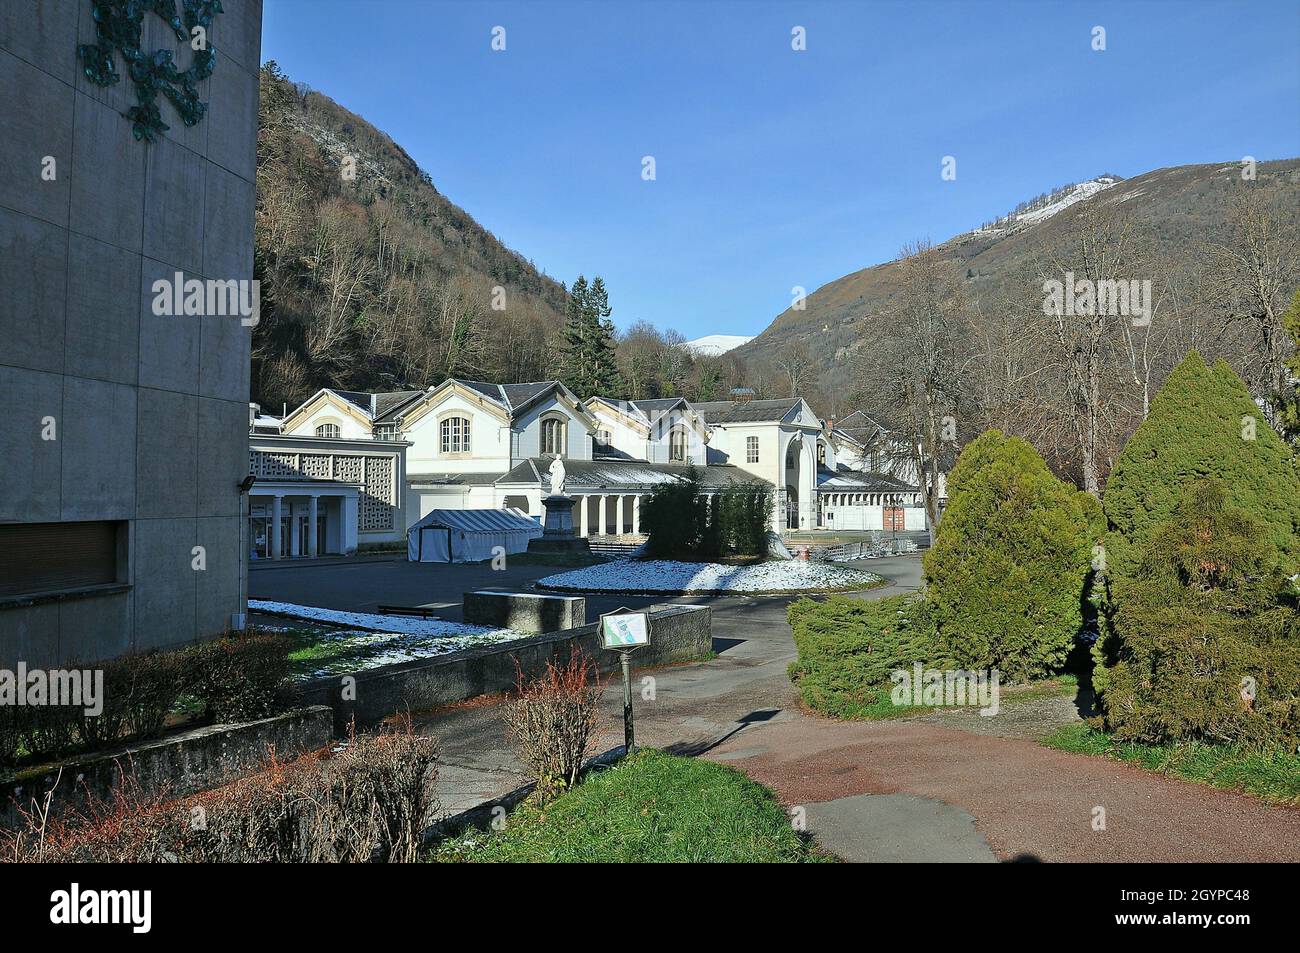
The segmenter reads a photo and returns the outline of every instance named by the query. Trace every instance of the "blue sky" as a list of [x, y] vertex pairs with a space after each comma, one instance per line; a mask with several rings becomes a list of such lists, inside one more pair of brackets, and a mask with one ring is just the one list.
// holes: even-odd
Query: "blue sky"
[[[999, 2], [636, 2], [435, 2], [431, 0], [265, 0], [263, 56], [389, 133], [431, 175], [436, 187], [511, 247], [560, 280], [603, 274], [618, 327], [643, 319], [687, 335], [757, 333], [790, 304], [792, 286], [815, 287], [896, 255], [904, 243], [921, 237], [940, 242], [1055, 186], [1109, 172], [1129, 177], [1165, 165], [1300, 156], [1300, 2], [1003, 3]], [[806, 27], [807, 51], [791, 50], [791, 29]], [[1106, 29], [1106, 51], [1092, 51], [1091, 33], [1098, 24]], [[957, 158], [955, 182], [939, 176], [946, 154]], [[644, 155], [655, 156], [657, 180], [640, 177]], [[506, 29], [506, 51], [491, 50], [491, 30]]]

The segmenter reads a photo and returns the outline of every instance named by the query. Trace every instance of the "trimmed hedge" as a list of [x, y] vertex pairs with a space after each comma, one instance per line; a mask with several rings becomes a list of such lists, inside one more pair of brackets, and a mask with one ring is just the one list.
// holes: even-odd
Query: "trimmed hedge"
[[947, 668], [950, 664], [937, 644], [926, 604], [915, 596], [894, 596], [876, 600], [863, 600], [833, 595], [825, 600], [801, 599], [788, 606], [788, 617], [798, 652], [798, 659], [789, 668], [805, 705], [825, 714], [843, 718], [871, 717], [874, 707], [890, 697], [890, 674], [897, 669], [910, 669], [916, 661], [930, 668]]
[[165, 720], [183, 694], [192, 694], [203, 704], [203, 717], [217, 723], [253, 720], [274, 713], [277, 692], [289, 675], [293, 641], [285, 635], [256, 632], [230, 636], [178, 650], [130, 655], [88, 666], [70, 663], [62, 668], [103, 670], [103, 710], [99, 716], [86, 716], [82, 707], [56, 706], [0, 706], [0, 768], [94, 750], [129, 741], [158, 737], [163, 731]]
[[697, 472], [692, 468], [684, 480], [661, 483], [641, 508], [641, 524], [648, 535], [646, 550], [648, 557], [660, 559], [705, 560], [727, 555], [763, 557], [767, 555], [773, 503], [770, 491], [761, 487], [729, 489], [706, 493], [700, 484]]
[[960, 668], [999, 669], [1005, 679], [1018, 681], [1058, 672], [1091, 614], [1089, 604], [1094, 545], [1102, 533], [1101, 511], [1096, 501], [1054, 477], [1036, 450], [1025, 441], [991, 429], [965, 446], [949, 478], [949, 500], [932, 548], [923, 556], [926, 592], [938, 642]]
[[1173, 518], [1188, 483], [1208, 477], [1218, 480], [1226, 492], [1226, 502], [1260, 522], [1261, 536], [1290, 574], [1300, 568], [1300, 484], [1290, 450], [1268, 424], [1239, 377], [1221, 360], [1210, 369], [1194, 350], [1171, 373], [1152, 402], [1149, 415], [1130, 438], [1116, 462], [1106, 489], [1103, 506], [1110, 528], [1106, 544], [1108, 573], [1113, 585], [1136, 573], [1141, 547], [1161, 525]]

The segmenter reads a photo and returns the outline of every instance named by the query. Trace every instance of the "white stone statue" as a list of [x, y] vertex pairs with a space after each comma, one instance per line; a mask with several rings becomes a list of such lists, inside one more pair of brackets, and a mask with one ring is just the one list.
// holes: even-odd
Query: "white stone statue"
[[548, 469], [550, 479], [551, 495], [563, 495], [563, 489], [566, 477], [566, 471], [561, 458], [556, 456], [553, 460]]

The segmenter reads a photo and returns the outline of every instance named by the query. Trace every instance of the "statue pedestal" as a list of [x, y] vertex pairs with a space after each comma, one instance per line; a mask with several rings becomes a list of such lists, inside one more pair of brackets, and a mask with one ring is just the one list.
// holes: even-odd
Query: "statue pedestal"
[[551, 494], [544, 497], [542, 501], [545, 512], [543, 523], [543, 536], [530, 540], [528, 550], [532, 553], [565, 554], [583, 554], [590, 555], [591, 551], [587, 539], [575, 535], [573, 525], [572, 511], [577, 501], [573, 498], [562, 494]]
[[543, 498], [542, 502], [545, 512], [543, 524], [544, 534], [550, 536], [574, 536], [572, 511], [576, 502], [574, 498], [560, 494], [550, 494]]

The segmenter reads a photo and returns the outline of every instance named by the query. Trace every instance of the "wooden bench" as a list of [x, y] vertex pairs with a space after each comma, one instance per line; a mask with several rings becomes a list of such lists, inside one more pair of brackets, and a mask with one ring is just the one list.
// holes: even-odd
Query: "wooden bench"
[[436, 610], [431, 608], [416, 606], [401, 606], [380, 604], [377, 610], [379, 614], [418, 617], [426, 619], [437, 615]]

